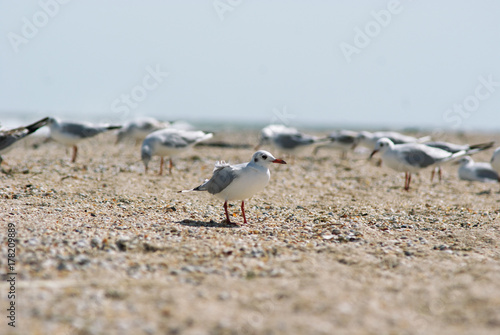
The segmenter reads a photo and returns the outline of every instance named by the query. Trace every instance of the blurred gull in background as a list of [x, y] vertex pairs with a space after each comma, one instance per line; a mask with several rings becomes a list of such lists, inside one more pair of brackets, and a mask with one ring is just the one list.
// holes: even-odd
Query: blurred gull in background
[[147, 135], [154, 131], [165, 128], [169, 126], [169, 122], [162, 122], [154, 118], [150, 117], [139, 117], [124, 124], [122, 128], [118, 131], [117, 136], [117, 144], [123, 141], [129, 140], [134, 141], [136, 145], [142, 142]]
[[320, 149], [325, 148], [329, 148], [336, 149], [341, 151], [341, 159], [345, 159], [347, 156], [347, 152], [355, 149], [359, 141], [358, 132], [347, 130], [341, 130], [330, 133], [326, 139], [327, 142], [325, 144], [319, 145], [314, 149], [314, 154], [317, 154]]
[[57, 142], [69, 146], [73, 146], [73, 153], [71, 161], [72, 163], [76, 161], [78, 148], [77, 147], [77, 143], [83, 140], [97, 135], [107, 131], [121, 128], [121, 126], [107, 125], [98, 125], [87, 122], [74, 122], [62, 121], [57, 118], [53, 117], [48, 119], [48, 125], [50, 129], [50, 137]]
[[392, 169], [401, 172], [405, 172], [405, 184], [404, 189], [409, 190], [411, 179], [411, 174], [419, 171], [425, 168], [449, 161], [465, 155], [467, 151], [462, 151], [452, 154], [444, 150], [417, 143], [394, 144], [389, 138], [383, 138], [378, 140], [373, 151], [370, 156], [371, 157], [378, 152], [381, 152], [383, 163]]
[[458, 171], [459, 178], [462, 180], [472, 181], [489, 182], [499, 182], [499, 176], [497, 172], [493, 169], [490, 163], [482, 162], [474, 162], [472, 158], [468, 156], [465, 156], [458, 160], [456, 164], [460, 164]]
[[209, 139], [213, 137], [213, 133], [206, 133], [202, 131], [194, 131], [174, 129], [167, 128], [165, 129], [161, 129], [151, 133], [144, 139], [141, 149], [141, 158], [145, 166], [145, 171], [147, 174], [148, 168], [148, 164], [152, 157], [153, 156], [161, 156], [159, 175], [163, 174], [164, 156], [169, 156], [169, 171], [170, 175], [173, 166], [172, 157], [176, 156], [188, 150], [198, 143]]

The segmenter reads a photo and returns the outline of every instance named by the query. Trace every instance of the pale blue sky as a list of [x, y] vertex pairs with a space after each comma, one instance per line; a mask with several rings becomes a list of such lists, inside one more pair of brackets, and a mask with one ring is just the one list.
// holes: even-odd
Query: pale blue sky
[[[293, 126], [307, 123], [336, 127], [411, 127], [483, 129], [500, 129], [500, 2], [491, 0], [459, 1], [357, 1], [281, 0], [131, 1], [75, 0], [55, 6], [56, 0], [26, 1], [0, 1], [0, 118], [7, 119], [15, 114], [23, 118], [51, 114], [76, 119], [121, 121], [136, 115], [151, 115], [166, 119], [210, 120], [224, 122], [244, 121], [254, 123], [279, 122], [275, 115], [292, 115], [287, 119]], [[357, 49], [348, 62], [340, 47], [348, 44]], [[355, 36], [368, 28], [372, 37]], [[452, 108], [465, 103], [469, 111]], [[40, 3], [50, 4], [44, 13]], [[374, 11], [384, 23], [377, 23]], [[37, 31], [28, 30], [32, 23]], [[149, 73], [157, 71], [156, 79]]]

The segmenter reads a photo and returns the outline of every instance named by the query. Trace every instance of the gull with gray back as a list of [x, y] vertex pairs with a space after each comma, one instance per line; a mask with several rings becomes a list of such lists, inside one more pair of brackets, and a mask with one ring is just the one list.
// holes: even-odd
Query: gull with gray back
[[381, 153], [383, 164], [398, 172], [405, 172], [405, 184], [404, 189], [409, 190], [411, 179], [411, 174], [419, 171], [428, 167], [432, 167], [437, 165], [466, 155], [466, 151], [460, 151], [452, 154], [444, 150], [427, 146], [423, 144], [417, 143], [394, 144], [389, 138], [383, 138], [378, 140], [373, 151], [369, 157], [373, 157], [377, 152]]
[[287, 164], [283, 160], [275, 158], [272, 154], [263, 150], [261, 150], [254, 153], [250, 161], [247, 163], [233, 165], [223, 162], [217, 162], [213, 171], [213, 175], [202, 184], [190, 190], [184, 190], [179, 192], [206, 191], [224, 201], [224, 207], [227, 224], [231, 224], [227, 207], [227, 201], [241, 200], [241, 209], [244, 223], [247, 223], [244, 207], [244, 201], [252, 196], [256, 193], [262, 191], [268, 184], [270, 177], [269, 165], [272, 163], [283, 164]]
[[141, 148], [141, 158], [144, 164], [146, 174], [148, 171], [148, 165], [153, 156], [161, 156], [159, 176], [163, 174], [164, 156], [169, 156], [169, 173], [171, 174], [173, 163], [172, 158], [187, 151], [198, 143], [205, 141], [213, 137], [213, 133], [206, 133], [202, 131], [192, 131], [166, 128], [153, 132], [146, 137], [143, 142]]
[[78, 148], [77, 145], [81, 140], [87, 139], [108, 131], [121, 128], [121, 126], [104, 124], [104, 125], [93, 124], [88, 122], [75, 122], [63, 121], [52, 116], [48, 121], [48, 125], [50, 129], [50, 137], [58, 143], [68, 146], [72, 146], [73, 150], [73, 153], [71, 161], [72, 163], [76, 161]]
[[457, 162], [457, 164], [460, 164], [458, 171], [459, 178], [462, 180], [472, 181], [487, 182], [499, 182], [499, 175], [492, 167], [490, 163], [482, 162], [474, 162], [470, 156], [466, 156], [461, 158]]

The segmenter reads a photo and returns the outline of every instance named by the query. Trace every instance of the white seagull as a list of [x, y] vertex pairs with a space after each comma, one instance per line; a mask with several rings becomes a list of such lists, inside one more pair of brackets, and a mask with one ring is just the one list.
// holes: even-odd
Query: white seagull
[[192, 131], [166, 128], [150, 133], [143, 141], [141, 149], [141, 158], [145, 166], [145, 171], [147, 174], [148, 168], [148, 164], [152, 157], [156, 155], [161, 157], [159, 176], [163, 173], [164, 156], [169, 156], [170, 165], [169, 166], [169, 171], [170, 175], [173, 164], [171, 156], [175, 156], [189, 149], [198, 143], [209, 139], [213, 137], [213, 133], [206, 133], [202, 131]]
[[499, 147], [497, 148], [496, 148], [493, 154], [490, 162], [491, 162], [492, 167], [496, 172], [500, 174], [500, 147]]
[[77, 147], [77, 143], [83, 140], [107, 131], [121, 128], [121, 126], [105, 125], [97, 125], [87, 122], [74, 122], [62, 121], [57, 118], [53, 117], [48, 119], [48, 125], [50, 129], [50, 137], [57, 142], [73, 148], [73, 153], [71, 161], [72, 163], [76, 161], [78, 148]]
[[40, 128], [46, 125], [49, 119], [50, 118], [46, 117], [34, 123], [29, 125], [8, 130], [0, 130], [0, 165], [3, 161], [2, 155], [8, 152], [13, 148], [13, 144], [25, 137], [31, 134]]
[[496, 182], [500, 181], [498, 173], [493, 169], [490, 163], [482, 162], [475, 163], [471, 157], [465, 156], [456, 162], [461, 165], [458, 170], [459, 179], [464, 180], [471, 181], [490, 182]]
[[460, 151], [453, 154], [444, 150], [427, 146], [423, 144], [417, 143], [394, 144], [389, 138], [383, 138], [378, 140], [373, 151], [370, 156], [370, 159], [376, 153], [380, 151], [382, 156], [383, 163], [392, 169], [401, 172], [405, 172], [405, 184], [404, 189], [409, 190], [411, 179], [411, 174], [419, 171], [425, 168], [449, 161], [460, 157], [466, 155], [466, 151]]
[[168, 127], [170, 123], [163, 122], [151, 117], [141, 117], [130, 121], [124, 124], [122, 128], [118, 131], [117, 136], [117, 144], [124, 140], [129, 139], [133, 141], [137, 144], [143, 141], [145, 137], [154, 131]]
[[264, 189], [268, 183], [270, 178], [269, 166], [271, 163], [286, 164], [284, 160], [275, 158], [272, 154], [263, 150], [254, 153], [250, 162], [235, 165], [231, 165], [224, 162], [216, 162], [214, 170], [211, 179], [207, 180], [202, 184], [194, 189], [181, 191], [179, 192], [206, 191], [224, 201], [224, 207], [227, 223], [231, 224], [227, 208], [227, 201], [241, 200], [241, 210], [244, 223], [247, 223], [244, 207], [244, 200], [250, 198], [256, 193]]
[[282, 125], [269, 125], [262, 129], [260, 141], [255, 149], [257, 149], [264, 144], [268, 143], [278, 150], [286, 154], [293, 155], [298, 155], [306, 148], [320, 141], [317, 136], [308, 135], [300, 132], [296, 129]]
[[322, 148], [331, 148], [341, 150], [342, 154], [341, 158], [344, 159], [346, 158], [346, 155], [349, 150], [354, 150], [359, 142], [358, 132], [347, 130], [341, 130], [330, 133], [326, 139], [327, 143], [317, 146], [314, 150], [314, 155]]

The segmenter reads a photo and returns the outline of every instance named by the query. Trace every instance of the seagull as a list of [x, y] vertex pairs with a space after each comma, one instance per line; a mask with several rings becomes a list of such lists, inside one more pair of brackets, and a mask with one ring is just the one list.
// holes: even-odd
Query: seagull
[[57, 142], [69, 146], [73, 146], [73, 153], [71, 161], [73, 163], [76, 161], [78, 148], [76, 144], [82, 140], [99, 134], [107, 131], [121, 128], [121, 126], [105, 125], [97, 125], [86, 122], [72, 122], [62, 121], [57, 118], [53, 117], [49, 118], [48, 125], [50, 129], [50, 137]]
[[268, 183], [270, 178], [269, 166], [271, 163], [286, 164], [284, 160], [275, 158], [271, 153], [263, 150], [259, 150], [252, 155], [251, 162], [233, 165], [223, 162], [216, 162], [211, 179], [207, 180], [201, 185], [190, 190], [179, 191], [181, 192], [202, 191], [207, 191], [224, 201], [224, 207], [227, 223], [231, 224], [227, 208], [227, 202], [234, 200], [241, 200], [241, 210], [244, 223], [247, 223], [244, 207], [244, 200], [250, 198], [256, 193], [264, 189]]
[[410, 186], [411, 178], [411, 174], [425, 168], [455, 159], [460, 157], [466, 155], [466, 151], [460, 151], [453, 154], [444, 150], [427, 146], [423, 144], [417, 143], [394, 144], [389, 138], [383, 138], [378, 140], [373, 151], [370, 156], [370, 159], [375, 154], [380, 151], [382, 155], [382, 159], [385, 164], [392, 169], [401, 172], [405, 172], [405, 184], [404, 188], [407, 192]]
[[10, 151], [13, 147], [12, 145], [23, 138], [31, 134], [40, 128], [46, 125], [49, 119], [50, 118], [46, 117], [34, 123], [29, 125], [8, 130], [0, 130], [0, 165], [3, 161], [2, 155]]
[[272, 124], [263, 128], [261, 131], [259, 142], [255, 148], [256, 150], [261, 146], [265, 144], [271, 144], [271, 139], [275, 136], [279, 134], [296, 134], [300, 132], [295, 128], [290, 127], [280, 124]]
[[482, 162], [475, 163], [471, 157], [466, 156], [458, 160], [456, 164], [460, 164], [458, 171], [459, 178], [462, 180], [472, 181], [489, 182], [500, 182], [499, 175], [492, 167], [490, 163]]
[[297, 155], [311, 145], [319, 141], [319, 139], [315, 136], [305, 134], [300, 132], [294, 128], [287, 127], [283, 125], [270, 125], [262, 129], [260, 142], [255, 149], [257, 149], [265, 143], [269, 143], [278, 150], [284, 153], [292, 155]]
[[137, 118], [124, 124], [122, 128], [118, 131], [117, 136], [117, 144], [121, 142], [126, 139], [130, 139], [136, 142], [136, 144], [142, 142], [147, 135], [154, 131], [165, 128], [169, 126], [169, 124], [164, 122], [158, 121], [157, 119], [150, 117], [140, 117], [142, 118]]
[[322, 148], [332, 148], [341, 150], [342, 154], [341, 158], [344, 159], [346, 158], [346, 155], [349, 150], [354, 150], [357, 145], [359, 141], [358, 132], [347, 130], [341, 130], [330, 133], [326, 139], [328, 142], [325, 144], [317, 146], [314, 150], [314, 155]]
[[202, 131], [193, 131], [165, 128], [167, 129], [161, 129], [151, 133], [144, 139], [141, 149], [141, 157], [145, 167], [146, 174], [148, 170], [148, 163], [154, 155], [162, 156], [161, 157], [159, 176], [163, 173], [164, 156], [170, 156], [170, 160], [169, 171], [170, 175], [173, 166], [172, 157], [177, 155], [182, 152], [186, 151], [198, 143], [209, 139], [213, 137], [213, 133], [206, 133]]
[[492, 166], [492, 167], [496, 172], [500, 174], [500, 147], [499, 147], [497, 148], [496, 148], [493, 154], [490, 162]]
[[430, 140], [430, 136], [427, 136], [419, 138], [414, 137], [405, 135], [397, 132], [391, 131], [381, 131], [372, 133], [365, 131], [360, 131], [358, 137], [359, 145], [363, 146], [371, 150], [374, 150], [376, 144], [379, 139], [383, 138], [387, 138], [391, 140], [394, 144], [415, 143], [421, 143]]
[[[468, 144], [463, 145], [446, 142], [438, 141], [433, 142], [425, 142], [424, 144], [428, 146], [441, 149], [446, 151], [450, 153], [456, 153], [460, 151], [466, 151], [467, 155], [471, 155], [490, 148], [494, 145], [494, 141], [490, 142], [477, 144], [473, 145], [466, 145]], [[437, 168], [439, 179], [441, 181], [442, 174], [440, 165]], [[431, 181], [433, 180], [436, 170], [436, 168], [432, 170], [431, 177]]]

